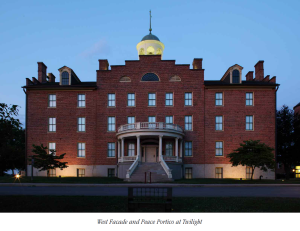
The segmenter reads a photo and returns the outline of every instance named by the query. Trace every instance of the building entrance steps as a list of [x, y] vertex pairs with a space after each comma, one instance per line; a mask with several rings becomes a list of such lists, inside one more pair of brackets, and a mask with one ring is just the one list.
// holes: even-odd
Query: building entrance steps
[[126, 181], [133, 182], [145, 182], [145, 172], [147, 173], [146, 178], [146, 182], [149, 183], [150, 181], [150, 171], [151, 173], [151, 182], [166, 182], [175, 181], [172, 179], [168, 178], [168, 177], [166, 173], [162, 167], [160, 163], [154, 163], [140, 162], [137, 167], [132, 174], [129, 179], [126, 179]]

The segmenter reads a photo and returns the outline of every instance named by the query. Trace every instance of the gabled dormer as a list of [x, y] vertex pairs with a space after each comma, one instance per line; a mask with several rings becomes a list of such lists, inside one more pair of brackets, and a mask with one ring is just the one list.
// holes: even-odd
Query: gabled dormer
[[228, 69], [225, 73], [221, 79], [221, 81], [223, 81], [227, 83], [234, 84], [241, 84], [242, 82], [242, 77], [241, 79], [242, 73], [242, 71], [243, 67], [237, 64], [236, 64], [232, 66], [228, 68]]
[[81, 81], [80, 80], [72, 69], [66, 66], [64, 66], [59, 69], [58, 69], [60, 73], [60, 85], [75, 85], [81, 83]]

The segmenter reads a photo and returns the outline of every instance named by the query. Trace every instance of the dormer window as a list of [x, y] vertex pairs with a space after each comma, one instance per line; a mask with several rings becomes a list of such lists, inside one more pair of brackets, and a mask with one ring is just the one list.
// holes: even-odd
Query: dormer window
[[69, 85], [69, 73], [66, 71], [65, 70], [62, 74], [62, 80], [61, 84], [64, 85]]
[[240, 83], [240, 72], [237, 70], [233, 70], [232, 75], [232, 83]]

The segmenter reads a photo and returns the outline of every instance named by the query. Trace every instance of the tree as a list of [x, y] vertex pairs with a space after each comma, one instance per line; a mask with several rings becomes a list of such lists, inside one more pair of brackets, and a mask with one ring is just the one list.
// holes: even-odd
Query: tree
[[240, 147], [233, 152], [229, 154], [228, 155], [232, 164], [232, 166], [239, 166], [237, 165], [247, 166], [252, 168], [252, 171], [251, 180], [253, 179], [254, 171], [256, 167], [261, 169], [262, 171], [266, 171], [269, 169], [273, 170], [275, 166], [274, 156], [273, 151], [274, 149], [261, 142], [258, 140], [247, 140], [240, 144]]
[[0, 175], [4, 175], [5, 171], [17, 169], [25, 169], [25, 130], [22, 128], [20, 120], [13, 117], [18, 115], [19, 110], [17, 105], [13, 105], [9, 106], [4, 103], [0, 103]]
[[299, 121], [299, 116], [295, 115], [294, 114], [293, 110], [289, 109], [287, 105], [283, 105], [283, 107], [276, 113], [277, 119], [277, 161], [283, 164], [284, 166], [286, 179], [289, 179], [290, 175], [290, 171], [292, 166], [300, 163], [300, 156], [298, 152], [300, 138], [299, 135], [300, 135], [299, 128], [300, 128], [299, 124], [300, 120]]
[[47, 170], [47, 174], [48, 173], [50, 169], [54, 169], [59, 168], [62, 170], [68, 167], [67, 164], [69, 162], [61, 162], [58, 160], [62, 160], [64, 157], [66, 153], [56, 156], [55, 150], [50, 150], [50, 152], [52, 153], [48, 154], [47, 149], [47, 147], [44, 147], [42, 143], [40, 146], [37, 146], [33, 144], [33, 148], [32, 152], [36, 154], [28, 158], [29, 161], [32, 161], [33, 158], [34, 160], [33, 168], [34, 167], [40, 170], [38, 171], [43, 171]]

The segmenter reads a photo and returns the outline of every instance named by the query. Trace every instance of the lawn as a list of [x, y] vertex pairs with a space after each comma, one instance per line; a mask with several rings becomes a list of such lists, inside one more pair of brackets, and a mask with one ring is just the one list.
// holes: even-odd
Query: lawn
[[[108, 197], [86, 196], [0, 196], [0, 212], [127, 212], [127, 197]], [[177, 198], [173, 198], [173, 212], [300, 212], [300, 198], [247, 198], [243, 197], [237, 198], [230, 197], [226, 198], [215, 197], [189, 198]], [[140, 213], [144, 211], [149, 212], [148, 210], [140, 210]], [[156, 210], [151, 210], [149, 211], [156, 212]]]
[[[60, 177], [62, 178], [56, 177], [34, 177], [32, 182], [30, 177], [21, 177], [20, 181], [22, 183], [64, 183], [69, 184], [67, 183], [80, 184], [102, 184], [125, 183], [129, 183], [123, 181], [123, 179], [116, 178], [114, 177], [110, 178], [106, 177]], [[250, 180], [242, 179], [244, 180], [236, 179], [215, 179], [211, 178], [207, 179], [200, 178], [198, 179], [184, 179], [176, 180], [173, 182], [166, 182], [166, 183], [189, 184], [300, 184], [300, 179], [280, 180]], [[4, 176], [0, 178], [0, 183], [10, 183], [19, 182], [18, 180], [11, 176]]]

